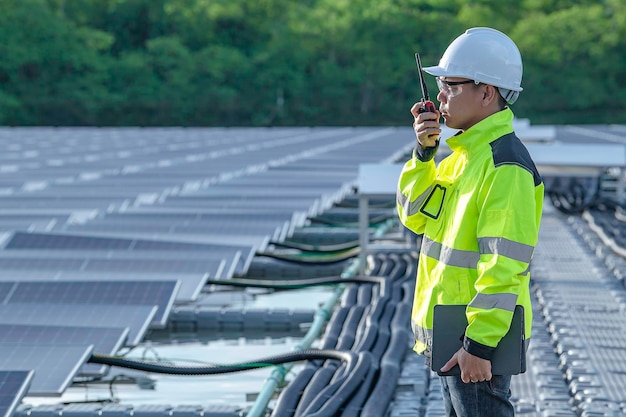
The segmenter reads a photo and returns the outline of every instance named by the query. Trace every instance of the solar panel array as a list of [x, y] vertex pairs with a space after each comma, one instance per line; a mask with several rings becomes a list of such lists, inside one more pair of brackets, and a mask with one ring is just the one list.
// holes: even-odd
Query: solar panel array
[[164, 326], [174, 305], [194, 303], [208, 278], [226, 279], [245, 275], [256, 252], [264, 250], [270, 241], [281, 241], [352, 191], [360, 163], [393, 161], [413, 141], [411, 129], [379, 128], [284, 128], [278, 129], [196, 128], [0, 128], [0, 309], [0, 377], [18, 377], [0, 403], [8, 417], [23, 395], [60, 396], [76, 377], [97, 377], [107, 374], [108, 368], [85, 363], [91, 353], [116, 354], [121, 348], [138, 345], [150, 329]]

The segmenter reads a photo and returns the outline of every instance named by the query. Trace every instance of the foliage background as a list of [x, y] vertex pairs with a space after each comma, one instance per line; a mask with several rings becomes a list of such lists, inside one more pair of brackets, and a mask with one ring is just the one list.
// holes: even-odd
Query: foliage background
[[[424, 65], [436, 64], [449, 42], [470, 26], [489, 26], [504, 31], [517, 42], [524, 60], [523, 94], [513, 108], [518, 117], [528, 118], [534, 123], [626, 123], [626, 1], [622, 0], [63, 0], [0, 0], [0, 125], [91, 126], [185, 126], [406, 125], [410, 116], [408, 108], [421, 97], [413, 55], [419, 50]], [[428, 76], [429, 89], [436, 92], [433, 78]]]

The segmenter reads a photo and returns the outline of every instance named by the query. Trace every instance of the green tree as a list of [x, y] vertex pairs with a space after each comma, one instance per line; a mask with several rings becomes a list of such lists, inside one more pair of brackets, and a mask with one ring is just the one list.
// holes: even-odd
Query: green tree
[[108, 34], [87, 28], [79, 28], [52, 13], [45, 5], [44, 0], [4, 0], [0, 6], [0, 38], [4, 40], [0, 45], [0, 87], [4, 92], [4, 102], [10, 104], [4, 115], [5, 124], [93, 124], [99, 100], [106, 100], [107, 92], [102, 86], [104, 75], [102, 51], [108, 48], [112, 40]]
[[528, 115], [534, 122], [556, 123], [581, 123], [581, 118], [590, 123], [609, 123], [616, 120], [624, 120], [625, 100], [623, 89], [626, 68], [622, 52], [625, 46], [624, 37], [618, 34], [624, 33], [624, 17], [604, 5], [596, 4], [591, 6], [576, 6], [533, 18], [519, 23], [512, 35], [517, 41], [525, 61], [524, 91], [519, 104], [520, 113]]
[[[533, 123], [581, 123], [581, 113], [589, 123], [626, 121], [626, 57], [623, 52], [626, 35], [626, 10], [622, 0], [500, 0], [260, 0], [2, 0], [0, 8], [0, 124], [125, 125], [360, 125], [407, 124], [409, 107], [421, 96], [413, 55], [419, 51], [425, 66], [435, 64], [449, 43], [470, 26], [492, 26], [509, 34], [519, 45], [524, 61], [523, 93], [513, 108], [517, 116], [530, 118]], [[426, 76], [433, 100], [437, 94], [433, 77]]]

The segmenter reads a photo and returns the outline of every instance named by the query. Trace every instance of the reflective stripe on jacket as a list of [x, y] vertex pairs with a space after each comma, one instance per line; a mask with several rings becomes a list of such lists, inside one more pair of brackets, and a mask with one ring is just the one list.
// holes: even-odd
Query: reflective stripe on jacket
[[415, 155], [404, 166], [398, 182], [397, 209], [401, 222], [417, 234], [423, 234], [412, 315], [412, 323], [416, 338], [415, 350], [420, 354], [430, 347], [433, 307], [437, 304], [467, 304], [468, 325], [465, 336], [464, 345], [469, 352], [489, 360], [493, 350], [508, 330], [516, 303], [524, 307], [526, 337], [530, 338], [532, 319], [529, 284], [529, 265], [537, 242], [542, 210], [544, 187], [538, 172], [526, 148], [513, 132], [513, 113], [507, 108], [483, 120], [467, 130], [447, 140], [452, 153], [436, 167], [433, 160], [422, 162]]

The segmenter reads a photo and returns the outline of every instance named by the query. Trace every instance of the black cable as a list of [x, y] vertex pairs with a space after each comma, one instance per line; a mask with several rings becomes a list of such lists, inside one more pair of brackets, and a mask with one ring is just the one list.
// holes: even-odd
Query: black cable
[[344, 291], [342, 295], [341, 302], [341, 306], [348, 307], [350, 307], [356, 304], [358, 295], [358, 286], [349, 286]]
[[378, 324], [379, 329], [375, 344], [366, 350], [371, 352], [379, 363], [385, 352], [389, 347], [389, 342], [391, 338], [391, 325], [390, 327], [391, 320], [396, 309], [393, 303], [388, 303], [385, 307], [384, 312]]
[[599, 188], [599, 180], [595, 178], [555, 177], [553, 178], [546, 178], [544, 182], [547, 195], [556, 209], [566, 214], [580, 214], [586, 209], [600, 203]]
[[359, 255], [360, 247], [355, 247], [350, 249], [330, 255], [326, 254], [317, 256], [304, 254], [294, 254], [260, 251], [255, 253], [256, 256], [262, 257], [266, 257], [289, 262], [301, 264], [331, 264], [343, 262], [349, 259], [351, 259]]
[[366, 350], [370, 351], [376, 340], [380, 335], [381, 328], [380, 324], [381, 318], [386, 310], [388, 305], [388, 298], [377, 298], [371, 306], [370, 311], [365, 320], [364, 325], [359, 326], [363, 331], [358, 332], [361, 337], [357, 340], [357, 344], [354, 350], [359, 351]]
[[374, 295], [372, 292], [372, 287], [369, 285], [362, 285], [358, 287], [357, 296], [357, 304], [362, 305], [369, 305], [373, 299]]
[[[373, 365], [373, 360], [372, 355], [368, 352], [359, 352], [357, 362], [351, 370], [346, 370], [343, 376], [324, 388], [319, 394], [307, 407], [304, 411], [303, 416], [310, 417], [334, 417], [337, 413], [351, 397], [354, 392], [358, 390], [370, 369]], [[334, 400], [329, 401], [330, 397]]]
[[[322, 217], [308, 218], [311, 223], [323, 224], [329, 226], [339, 227], [354, 228], [358, 228], [360, 225], [359, 221], [353, 222], [338, 221]], [[372, 227], [385, 221], [390, 219], [394, 219], [398, 216], [394, 213], [395, 214], [388, 214], [376, 216], [371, 217], [368, 221], [368, 226]]]
[[210, 375], [237, 372], [304, 360], [329, 359], [334, 359], [346, 362], [348, 368], [355, 367], [357, 358], [355, 353], [346, 351], [332, 350], [306, 349], [301, 351], [263, 358], [254, 361], [231, 364], [200, 366], [187, 366], [165, 365], [149, 361], [140, 360], [100, 354], [93, 354], [88, 362], [149, 372], [156, 373], [179, 375]]
[[338, 370], [338, 366], [334, 363], [329, 363], [318, 369], [312, 377], [302, 392], [299, 403], [295, 409], [294, 417], [302, 417], [305, 410], [320, 394], [324, 387], [329, 386], [331, 383], [332, 378]]
[[585, 210], [585, 206], [581, 204], [573, 195], [554, 192], [549, 192], [548, 195], [554, 207], [561, 212], [567, 214], [580, 214]]
[[225, 280], [221, 279], [208, 279], [204, 282], [207, 284], [244, 287], [267, 288], [281, 290], [306, 288], [312, 286], [352, 283], [368, 283], [379, 284], [380, 288], [380, 293], [383, 294], [387, 292], [386, 285], [388, 279], [380, 276], [374, 276], [360, 275], [358, 276], [348, 277], [334, 276], [311, 278], [307, 278], [295, 280], [278, 280], [234, 279]]
[[[388, 407], [400, 369], [400, 364], [409, 348], [410, 334], [410, 311], [417, 261], [413, 253], [401, 253], [374, 256], [373, 271], [378, 271], [377, 275], [385, 274], [386, 290], [380, 294], [372, 294], [374, 289], [372, 285], [349, 286], [342, 296], [341, 312], [333, 315], [321, 346], [349, 349], [356, 352], [368, 354], [372, 360], [367, 372], [358, 377], [353, 373], [350, 379], [350, 386], [358, 379], [358, 386], [347, 398], [341, 392], [328, 387], [345, 380], [347, 373], [344, 367], [331, 362], [317, 364], [318, 369], [313, 373], [309, 372], [298, 381], [298, 389], [286, 388], [280, 395], [271, 417], [338, 417], [361, 416], [364, 405], [368, 403], [368, 415], [384, 415]], [[348, 335], [358, 332], [362, 334], [356, 339]], [[315, 369], [315, 363], [310, 363], [310, 370]], [[411, 303], [402, 303], [408, 299]], [[322, 404], [329, 404], [325, 409]]]
[[288, 241], [279, 242], [271, 241], [269, 244], [274, 246], [288, 248], [292, 249], [296, 249], [307, 252], [313, 252], [328, 253], [341, 252], [347, 250], [352, 249], [360, 245], [358, 240], [353, 240], [346, 242], [329, 245], [314, 245], [303, 243], [296, 242], [286, 240]]
[[353, 346], [358, 328], [362, 316], [366, 306], [361, 305], [357, 305], [351, 308], [343, 325], [342, 331], [338, 339], [337, 348], [341, 350], [346, 349], [351, 349]]
[[[393, 209], [395, 206], [395, 201], [385, 198], [383, 199], [370, 199], [368, 202], [368, 207], [372, 208], [385, 209]], [[358, 198], [351, 200], [346, 199], [342, 201], [334, 204], [336, 206], [342, 208], [359, 208], [359, 203]], [[410, 156], [406, 158], [410, 160]]]
[[408, 323], [412, 304], [406, 303], [399, 303], [396, 308], [391, 323], [390, 339], [388, 343], [387, 348], [380, 360], [380, 370], [377, 381], [368, 400], [364, 403], [361, 416], [366, 417], [376, 417], [384, 414], [393, 396], [400, 373], [401, 364], [408, 349], [413, 336], [409, 329], [410, 323]]
[[321, 349], [331, 349], [336, 348], [340, 333], [344, 323], [351, 308], [346, 306], [339, 306], [339, 308], [335, 309], [332, 315], [327, 324], [325, 333], [322, 339]]
[[[349, 402], [342, 412], [341, 417], [360, 417], [362, 412], [362, 408], [370, 394], [370, 387], [377, 379], [379, 371], [379, 366], [377, 361], [373, 361], [372, 365], [364, 379], [360, 385], [358, 391], [354, 394]], [[384, 412], [379, 415], [384, 416]]]
[[277, 401], [270, 417], [292, 417], [300, 401], [301, 394], [306, 388], [319, 367], [312, 363], [308, 363], [283, 390]]

